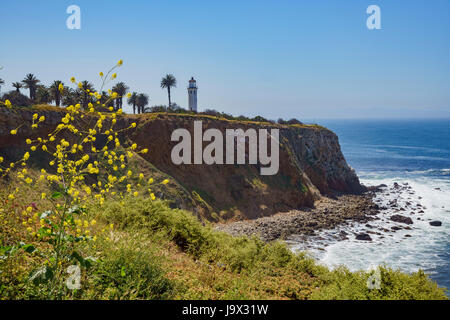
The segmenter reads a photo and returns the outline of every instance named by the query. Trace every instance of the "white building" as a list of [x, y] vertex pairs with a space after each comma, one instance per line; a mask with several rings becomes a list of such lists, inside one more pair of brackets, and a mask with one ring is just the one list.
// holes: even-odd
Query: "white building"
[[188, 91], [189, 110], [196, 111], [197, 111], [197, 88], [196, 81], [192, 76], [190, 81], [189, 79], [189, 85], [187, 89]]

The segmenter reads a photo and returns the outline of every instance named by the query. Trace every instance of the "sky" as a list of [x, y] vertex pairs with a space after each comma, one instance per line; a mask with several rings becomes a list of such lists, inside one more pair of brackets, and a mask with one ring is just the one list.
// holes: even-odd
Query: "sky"
[[[167, 92], [160, 88], [161, 77], [170, 72], [177, 78], [178, 84], [172, 91], [172, 101], [183, 107], [188, 107], [187, 86], [191, 75], [197, 80], [199, 111], [210, 108], [235, 115], [260, 116], [272, 119], [285, 118], [311, 119], [358, 118], [450, 118], [450, 0], [389, 0], [303, 1], [299, 0], [191, 1], [144, 1], [74, 0], [10, 1], [0, 0], [0, 77], [7, 82], [0, 89], [4, 92], [12, 89], [11, 82], [22, 80], [27, 73], [34, 73], [45, 85], [59, 79], [68, 84], [71, 76], [94, 83], [98, 87], [100, 83], [98, 72], [106, 71], [120, 59], [125, 61], [118, 71], [117, 81], [123, 81], [133, 90], [150, 95], [150, 105], [167, 104]], [[368, 5], [379, 5], [381, 12], [381, 29], [369, 30], [366, 25]], [[66, 27], [69, 5], [78, 5], [81, 10], [81, 30], [71, 30]]]

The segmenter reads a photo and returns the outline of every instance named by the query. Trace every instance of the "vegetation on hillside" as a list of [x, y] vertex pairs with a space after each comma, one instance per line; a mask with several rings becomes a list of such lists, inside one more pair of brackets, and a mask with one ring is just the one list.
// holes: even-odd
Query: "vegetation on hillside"
[[[25, 149], [17, 159], [0, 158], [0, 299], [445, 299], [445, 293], [421, 271], [410, 275], [384, 267], [379, 268], [381, 278], [380, 289], [369, 289], [370, 272], [350, 272], [344, 268], [331, 270], [319, 265], [303, 253], [295, 254], [282, 242], [264, 243], [256, 238], [235, 237], [213, 230], [211, 225], [199, 221], [191, 212], [170, 208], [166, 202], [157, 199], [156, 190], [169, 184], [169, 180], [131, 166], [132, 161], [137, 155], [149, 151], [120, 138], [120, 133], [136, 128], [135, 122], [126, 128], [115, 127], [122, 112], [118, 100], [132, 95], [110, 90], [106, 96], [102, 94], [104, 86], [117, 77], [114, 70], [122, 64], [121, 60], [105, 74], [101, 73], [101, 88], [97, 93], [89, 82], [70, 80], [78, 86], [81, 100], [76, 104], [70, 105], [61, 112], [61, 122], [46, 136], [31, 136], [24, 141]], [[10, 132], [13, 137], [27, 125], [36, 131], [47, 119], [37, 111], [30, 122], [25, 120]], [[26, 78], [32, 101], [38, 98], [38, 80], [31, 75]], [[62, 82], [54, 83], [63, 101], [67, 89]], [[10, 100], [3, 100], [0, 105], [15, 111]]]
[[[380, 267], [381, 280], [380, 289], [368, 289], [367, 282], [372, 272], [350, 272], [343, 267], [333, 271], [319, 265], [303, 253], [295, 254], [285, 245], [280, 242], [266, 244], [255, 238], [242, 237], [238, 238], [214, 231], [210, 225], [203, 225], [190, 212], [169, 208], [165, 202], [159, 200], [153, 201], [147, 197], [129, 195], [121, 199], [109, 201], [100, 206], [99, 202], [91, 202], [86, 205], [83, 217], [86, 221], [95, 221], [100, 232], [95, 243], [88, 245], [80, 243], [77, 248], [90, 258], [90, 268], [82, 268], [80, 290], [69, 290], [62, 284], [59, 294], [49, 298], [76, 299], [445, 299], [445, 293], [422, 272], [409, 275], [384, 267]], [[48, 298], [46, 284], [30, 282], [30, 271], [45, 262], [42, 257], [48, 249], [41, 240], [29, 243], [36, 248], [33, 252], [27, 252], [27, 247], [16, 248], [0, 265], [1, 274], [0, 297], [13, 299], [24, 298], [29, 299]], [[15, 224], [16, 230], [22, 230], [21, 224]], [[28, 194], [33, 190], [23, 190]]]
[[[83, 107], [79, 104], [69, 106], [55, 129], [46, 136], [40, 137], [33, 134], [25, 140], [26, 150], [18, 159], [6, 160], [0, 156], [0, 176], [5, 183], [13, 177], [17, 178], [17, 184], [3, 186], [5, 191], [2, 212], [4, 216], [1, 244], [2, 259], [6, 260], [19, 249], [31, 254], [37, 251], [44, 264], [32, 270], [29, 279], [33, 284], [45, 286], [42, 291], [50, 298], [61, 298], [67, 290], [80, 290], [81, 267], [87, 269], [92, 265], [93, 259], [83, 253], [97, 241], [99, 231], [96, 227], [96, 220], [82, 220], [86, 208], [84, 204], [90, 200], [103, 204], [107, 198], [123, 198], [124, 193], [130, 193], [136, 197], [140, 194], [131, 183], [131, 178], [136, 175], [131, 170], [125, 171], [128, 159], [133, 157], [134, 153], [147, 153], [147, 149], [138, 150], [138, 145], [119, 140], [119, 133], [136, 127], [136, 123], [132, 123], [129, 127], [116, 129], [117, 117], [122, 113], [122, 109], [114, 110], [113, 106], [108, 107], [109, 101], [119, 101], [123, 98], [116, 92], [111, 92], [111, 97], [102, 103], [103, 96], [98, 92], [92, 92], [90, 84], [86, 81], [78, 82], [79, 89], [83, 91]], [[45, 211], [40, 211], [34, 202], [24, 202], [18, 196], [23, 188], [28, 185], [41, 189], [40, 199], [45, 202]], [[29, 125], [32, 131], [38, 129], [46, 119], [44, 115], [34, 113], [30, 122], [23, 118], [16, 128], [9, 130], [12, 136], [17, 135], [20, 130]], [[29, 160], [44, 153], [48, 162], [41, 166], [39, 177], [34, 176]], [[154, 201], [156, 198], [151, 188], [154, 182], [153, 178], [144, 181], [144, 173], [139, 173], [137, 186], [145, 186], [149, 197]], [[30, 90], [30, 99], [36, 99], [38, 80], [30, 73], [24, 81]], [[121, 60], [103, 76], [101, 72], [102, 87], [116, 76], [114, 69], [122, 65]], [[60, 95], [64, 92], [64, 84], [60, 81], [53, 84]], [[32, 242], [44, 243], [48, 250], [38, 250]], [[71, 274], [64, 287], [63, 279], [65, 272]], [[8, 99], [1, 104], [11, 109], [12, 105]], [[17, 232], [16, 224], [25, 228], [22, 233]], [[44, 192], [45, 187], [51, 189], [50, 193]], [[88, 119], [83, 119], [87, 115], [83, 109], [88, 111]], [[110, 113], [100, 111], [106, 108]], [[167, 178], [161, 184], [168, 184]]]

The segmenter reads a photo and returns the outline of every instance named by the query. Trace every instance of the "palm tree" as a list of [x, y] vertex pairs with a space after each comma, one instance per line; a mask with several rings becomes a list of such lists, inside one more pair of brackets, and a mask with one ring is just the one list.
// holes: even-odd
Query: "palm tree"
[[45, 104], [49, 103], [52, 99], [51, 95], [48, 89], [43, 85], [38, 85], [36, 89], [36, 102], [40, 103]]
[[80, 93], [77, 91], [69, 87], [64, 87], [64, 89], [62, 103], [65, 106], [75, 105], [80, 102], [81, 102], [82, 99]]
[[18, 82], [13, 82], [12, 85], [16, 90], [16, 92], [20, 93], [20, 89], [23, 87], [22, 83]]
[[153, 110], [153, 108], [151, 107], [144, 107], [142, 111], [142, 113], [151, 113]]
[[5, 83], [3, 79], [0, 78], [0, 92], [1, 90], [1, 85], [3, 85]]
[[36, 95], [37, 84], [40, 82], [34, 75], [30, 73], [29, 75], [28, 73], [22, 82], [25, 84], [25, 88], [28, 88], [30, 92], [30, 99], [35, 101]]
[[176, 78], [171, 74], [167, 74], [161, 81], [161, 88], [167, 88], [168, 92], [168, 97], [169, 103], [168, 107], [172, 106], [171, 105], [171, 91], [170, 93], [171, 87], [176, 87]]
[[111, 99], [111, 95], [107, 92], [106, 91], [102, 91], [100, 101], [102, 105], [104, 104], [106, 108], [113, 107], [114, 107], [114, 100]]
[[52, 98], [55, 102], [56, 106], [58, 106], [59, 107], [61, 103], [61, 98], [60, 85], [64, 85], [61, 80], [56, 80], [50, 85], [49, 89], [50, 93], [52, 96]]
[[112, 91], [117, 93], [119, 97], [117, 98], [116, 103], [116, 110], [122, 108], [123, 102], [123, 96], [125, 95], [129, 88], [130, 87], [126, 86], [124, 82], [118, 82], [112, 89]]
[[136, 105], [138, 106], [138, 113], [142, 113], [144, 109], [145, 106], [148, 105], [149, 99], [148, 95], [142, 93], [137, 96], [137, 101]]
[[89, 93], [95, 91], [93, 84], [92, 84], [86, 80], [81, 82], [81, 87], [79, 87], [77, 91], [81, 94], [83, 98], [82, 100], [82, 104], [85, 110], [86, 108], [87, 110], [87, 106], [91, 99]]
[[136, 112], [137, 99], [138, 95], [136, 92], [134, 92], [132, 93], [130, 98], [128, 98], [128, 101], [127, 101], [129, 105], [132, 105], [133, 109], [133, 114], [137, 113]]

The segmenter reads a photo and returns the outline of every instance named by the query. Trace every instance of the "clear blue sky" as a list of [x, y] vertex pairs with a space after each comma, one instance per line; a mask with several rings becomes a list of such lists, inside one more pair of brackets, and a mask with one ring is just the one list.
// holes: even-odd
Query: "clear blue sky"
[[[450, 117], [450, 1], [379, 0], [255, 1], [251, 0], [239, 1], [154, 1], [60, 0], [22, 1], [0, 1], [0, 25], [1, 39], [0, 64], [5, 68], [0, 71], [0, 77], [7, 82], [2, 91], [11, 90], [11, 82], [22, 80], [26, 73], [34, 73], [45, 85], [58, 78], [68, 83], [71, 76], [98, 84], [98, 72], [105, 70], [120, 58], [125, 61], [118, 73], [118, 79], [127, 83], [133, 90], [149, 94], [151, 105], [167, 103], [167, 94], [159, 86], [161, 76], [172, 72], [178, 80], [178, 87], [173, 90], [173, 101], [187, 107], [187, 81], [192, 75], [197, 79], [199, 88], [199, 109], [213, 108], [233, 114], [260, 115], [273, 119], [297, 117], [301, 119], [342, 118]], [[81, 30], [67, 30], [66, 25], [66, 7], [76, 3], [81, 9]], [[381, 7], [381, 30], [368, 30], [366, 26], [366, 9], [371, 3]]]

